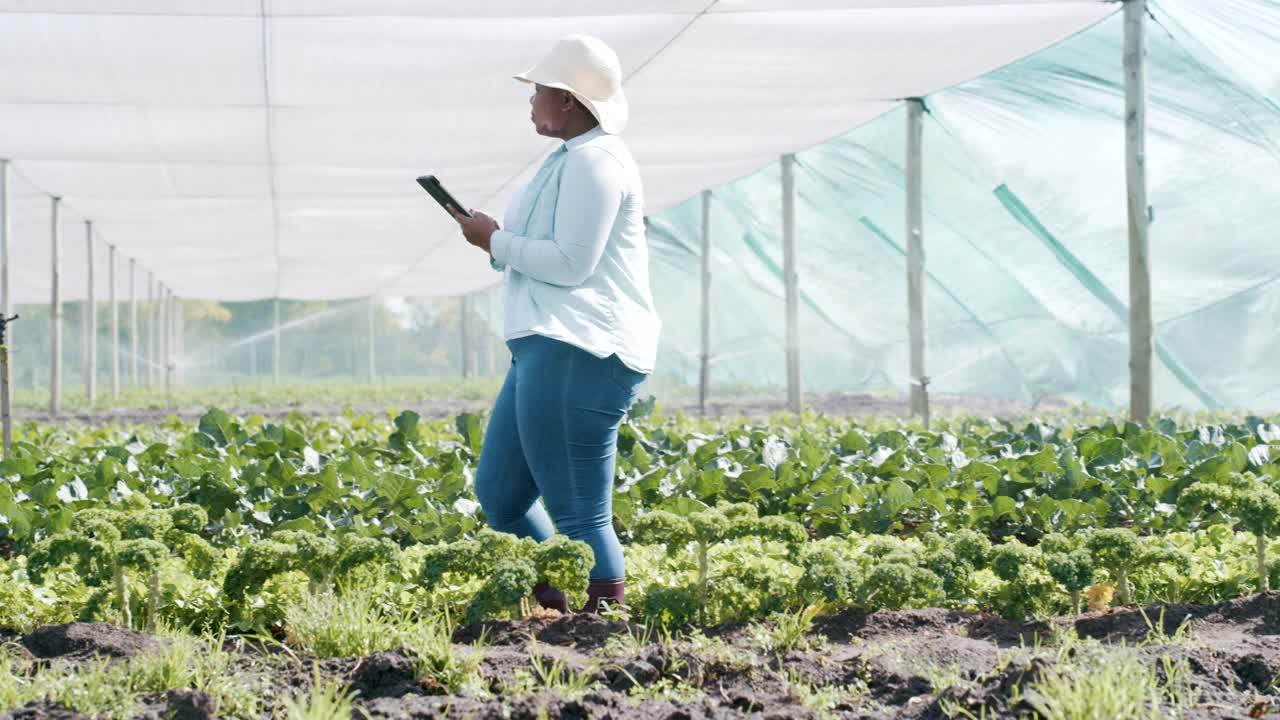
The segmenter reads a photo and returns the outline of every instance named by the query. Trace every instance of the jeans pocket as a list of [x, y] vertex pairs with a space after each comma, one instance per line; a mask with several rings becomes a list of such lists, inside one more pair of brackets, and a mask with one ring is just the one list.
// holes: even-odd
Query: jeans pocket
[[609, 357], [611, 368], [611, 376], [614, 382], [622, 389], [633, 395], [637, 392], [640, 384], [646, 379], [647, 374], [628, 368], [616, 354]]

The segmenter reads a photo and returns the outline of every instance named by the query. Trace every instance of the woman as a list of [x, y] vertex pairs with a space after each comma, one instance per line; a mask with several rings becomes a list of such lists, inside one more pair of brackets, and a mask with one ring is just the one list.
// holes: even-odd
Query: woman
[[[591, 36], [564, 36], [538, 65], [515, 79], [534, 84], [531, 119], [538, 134], [563, 140], [508, 210], [502, 226], [484, 213], [454, 214], [468, 242], [490, 254], [492, 267], [505, 272], [505, 335], [513, 360], [491, 414], [475, 480], [475, 490], [492, 528], [543, 541], [556, 530], [591, 546], [595, 557], [584, 611], [597, 612], [602, 603], [622, 605], [625, 573], [622, 550], [612, 525], [612, 498], [618, 428], [644, 379], [653, 370], [660, 324], [650, 292], [641, 181], [634, 161], [619, 136], [628, 116], [617, 57], [605, 43]], [[568, 612], [567, 599], [561, 591], [542, 582], [533, 591], [541, 606]]]

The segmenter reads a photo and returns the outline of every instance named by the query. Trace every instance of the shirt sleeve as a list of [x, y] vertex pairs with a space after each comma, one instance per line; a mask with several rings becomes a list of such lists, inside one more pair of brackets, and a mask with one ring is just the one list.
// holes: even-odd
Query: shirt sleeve
[[623, 199], [625, 188], [625, 175], [621, 163], [605, 150], [588, 147], [569, 154], [562, 171], [555, 215], [555, 232], [552, 238], [528, 238], [503, 230], [494, 231], [490, 243], [494, 267], [507, 266], [529, 277], [549, 284], [568, 287], [580, 285], [592, 275], [604, 252]]

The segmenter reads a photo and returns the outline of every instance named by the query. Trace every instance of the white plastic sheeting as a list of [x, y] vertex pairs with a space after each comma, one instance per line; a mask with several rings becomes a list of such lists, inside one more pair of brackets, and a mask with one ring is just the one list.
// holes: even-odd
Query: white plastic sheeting
[[435, 172], [462, 201], [497, 214], [554, 142], [534, 135], [527, 118], [527, 87], [510, 80], [566, 32], [600, 35], [619, 52], [633, 117], [625, 135], [643, 170], [650, 212], [656, 212], [880, 116], [908, 97], [925, 95], [987, 73], [1088, 27], [1120, 7], [1100, 0], [681, 0], [474, 0], [0, 0], [0, 157], [10, 158], [15, 175], [11, 246], [15, 303], [49, 301], [49, 193], [64, 197], [63, 287], [66, 300], [85, 297], [83, 218], [93, 219], [100, 242], [119, 246], [123, 298], [128, 258], [133, 257], [181, 296], [234, 300], [273, 297], [320, 299], [382, 294], [454, 294], [484, 288], [499, 279], [413, 181], [418, 174]]

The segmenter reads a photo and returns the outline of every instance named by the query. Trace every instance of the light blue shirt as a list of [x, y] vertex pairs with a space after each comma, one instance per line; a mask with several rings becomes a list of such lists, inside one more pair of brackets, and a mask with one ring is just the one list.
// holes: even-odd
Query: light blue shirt
[[551, 153], [531, 182], [517, 196], [505, 214], [502, 227], [491, 236], [492, 267], [505, 272], [505, 337], [509, 339], [535, 334], [563, 341], [602, 358], [616, 353], [627, 366], [642, 373], [653, 372], [661, 323], [655, 308], [649, 283], [648, 250], [644, 224], [643, 191], [638, 168], [622, 140], [597, 128], [572, 139]]

